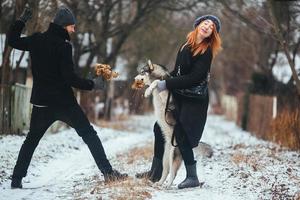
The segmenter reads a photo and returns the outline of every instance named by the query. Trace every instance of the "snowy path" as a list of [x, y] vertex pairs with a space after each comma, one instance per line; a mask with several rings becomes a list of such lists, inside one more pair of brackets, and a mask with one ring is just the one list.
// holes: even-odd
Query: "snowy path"
[[[24, 190], [22, 190], [21, 194], [16, 190], [12, 190], [8, 189], [4, 192], [4, 196], [0, 197], [0, 198], [9, 199], [54, 199], [57, 195], [61, 193], [61, 190], [67, 190], [71, 183], [72, 183], [79, 173], [83, 174], [85, 172], [90, 173], [92, 168], [93, 173], [99, 173], [95, 165], [93, 158], [90, 155], [88, 148], [83, 147], [78, 151], [69, 157], [62, 158], [52, 161], [46, 166], [39, 169], [46, 173], [42, 174], [34, 179], [32, 179], [30, 183], [24, 184]], [[124, 135], [111, 140], [105, 141], [103, 145], [107, 150], [107, 156], [110, 157], [125, 150], [131, 146], [134, 146], [145, 140], [145, 135]], [[125, 144], [121, 146], [116, 146], [115, 144]], [[9, 188], [9, 184], [4, 187]], [[114, 148], [110, 147], [114, 146]]]
[[[48, 145], [56, 146], [58, 148], [65, 148], [65, 145], [61, 146], [55, 142], [60, 141], [64, 141], [68, 144], [68, 139], [74, 140], [68, 145], [74, 145], [74, 147], [66, 148], [67, 152], [62, 154], [56, 159], [42, 159], [42, 162], [38, 161], [39, 157], [34, 155], [32, 162], [33, 168], [31, 165], [28, 171], [34, 171], [30, 173], [34, 177], [26, 177], [23, 183], [24, 190], [17, 189], [11, 190], [10, 187], [10, 180], [6, 181], [1, 185], [0, 192], [0, 199], [6, 200], [21, 199], [67, 199], [64, 193], [72, 191], [72, 189], [78, 178], [87, 175], [96, 174], [100, 174], [90, 153], [86, 146], [76, 134], [74, 130], [69, 130], [53, 135], [45, 135], [35, 153], [36, 154], [44, 154], [53, 157], [58, 156], [51, 149], [47, 149]], [[96, 127], [95, 127], [100, 136], [107, 154], [108, 158], [112, 158], [119, 153], [126, 151], [134, 146], [138, 146], [146, 141], [152, 135], [146, 134], [130, 133], [106, 129], [102, 130]], [[1, 158], [11, 154], [10, 149], [5, 148], [13, 148], [12, 151], [16, 154], [24, 138], [20, 137], [8, 136], [7, 138], [3, 138], [0, 146], [1, 152]], [[10, 169], [14, 165], [16, 155], [15, 159], [10, 159]], [[11, 143], [15, 143], [14, 138], [19, 139], [18, 144], [8, 144]]]
[[[0, 156], [1, 160], [0, 167], [0, 200], [15, 199], [109, 199], [143, 199], [147, 197], [153, 199], [217, 199], [243, 199], [247, 200], [256, 199], [296, 199], [295, 196], [300, 194], [300, 152], [289, 151], [274, 144], [259, 140], [235, 126], [233, 122], [229, 122], [218, 116], [209, 116], [202, 140], [213, 146], [214, 154], [210, 159], [201, 157], [198, 152], [195, 152], [198, 160], [197, 164], [199, 179], [205, 183], [201, 188], [180, 190], [176, 190], [176, 185], [185, 178], [185, 171], [182, 165], [171, 189], [157, 188], [152, 187], [148, 182], [142, 182], [133, 178], [124, 183], [117, 183], [110, 185], [104, 185], [103, 180], [86, 146], [72, 129], [57, 134], [45, 136], [35, 153], [27, 176], [23, 182], [24, 190], [10, 190], [8, 177], [11, 172], [19, 149], [25, 137], [15, 136], [7, 136], [0, 138]], [[126, 171], [132, 178], [136, 172], [145, 170], [149, 167], [151, 158], [153, 117], [135, 116], [125, 124], [127, 131], [120, 131], [106, 128], [100, 129], [96, 127], [108, 156], [115, 168]]]

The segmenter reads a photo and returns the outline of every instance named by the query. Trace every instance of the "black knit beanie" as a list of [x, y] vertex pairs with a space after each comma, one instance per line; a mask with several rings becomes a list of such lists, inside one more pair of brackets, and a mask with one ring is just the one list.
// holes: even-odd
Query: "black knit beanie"
[[54, 23], [63, 27], [70, 25], [74, 25], [76, 24], [76, 20], [74, 15], [70, 9], [64, 6], [61, 6], [56, 13], [54, 18], [53, 23]]
[[195, 28], [203, 21], [208, 19], [210, 20], [215, 24], [217, 32], [219, 33], [221, 28], [221, 23], [220, 19], [216, 16], [212, 15], [205, 15], [198, 17], [194, 22], [193, 27]]

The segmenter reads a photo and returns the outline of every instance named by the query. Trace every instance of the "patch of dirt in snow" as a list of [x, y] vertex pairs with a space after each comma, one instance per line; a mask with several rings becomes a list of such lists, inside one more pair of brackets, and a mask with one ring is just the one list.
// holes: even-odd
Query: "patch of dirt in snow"
[[127, 153], [123, 154], [118, 154], [117, 157], [119, 159], [125, 158], [127, 164], [134, 164], [135, 166], [140, 165], [144, 165], [146, 160], [146, 162], [152, 162], [151, 158], [153, 157], [153, 145], [151, 145], [149, 144], [142, 147], [136, 147], [131, 150]]
[[[44, 143], [40, 144], [32, 161], [28, 178], [25, 178], [25, 186], [29, 185], [26, 181], [38, 180], [39, 176], [43, 176], [43, 166], [54, 171], [49, 173], [55, 175], [61, 174], [61, 170], [54, 170], [55, 160], [67, 162], [69, 157], [75, 159], [76, 163], [83, 162], [69, 172], [64, 172], [58, 181], [50, 181], [53, 185], [34, 190], [21, 190], [25, 197], [39, 197], [47, 200], [48, 195], [54, 193], [55, 199], [86, 199], [90, 200], [97, 199], [179, 199], [215, 199], [231, 200], [236, 199], [254, 200], [259, 199], [283, 199], [300, 200], [300, 153], [283, 148], [275, 144], [260, 140], [241, 130], [233, 123], [225, 120], [219, 116], [209, 116], [202, 140], [213, 147], [214, 153], [211, 158], [202, 157], [195, 148], [199, 180], [205, 184], [201, 187], [181, 190], [176, 189], [176, 185], [185, 179], [185, 170], [182, 164], [174, 183], [174, 187], [170, 190], [153, 187], [151, 182], [143, 179], [136, 179], [134, 174], [150, 169], [153, 152], [153, 136], [152, 132], [154, 119], [148, 116], [134, 116], [129, 119], [107, 123], [99, 126], [112, 127], [121, 131], [96, 128], [109, 155], [112, 166], [122, 172], [129, 173], [129, 178], [125, 181], [113, 182], [105, 185], [103, 179], [91, 158], [86, 158], [89, 152], [79, 137], [71, 130], [43, 138]], [[5, 192], [11, 192], [7, 187], [7, 179], [12, 170], [19, 149], [25, 137], [6, 136], [0, 139], [0, 184], [4, 181]], [[70, 167], [66, 165], [64, 169]]]
[[150, 117], [149, 116], [133, 115], [135, 116], [124, 117], [117, 120], [113, 120], [109, 121], [105, 120], [98, 120], [96, 123], [98, 126], [106, 128], [110, 128], [116, 130], [132, 132], [143, 132], [146, 130], [152, 130], [155, 121], [154, 116]]
[[145, 179], [135, 179], [135, 173], [139, 171], [140, 172], [147, 170], [149, 170], [153, 153], [153, 147], [152, 142], [148, 142], [151, 143], [144, 146], [136, 147], [127, 152], [118, 154], [113, 158], [111, 160], [112, 166], [118, 166], [121, 172], [125, 172], [129, 174], [129, 178], [123, 181], [115, 182], [104, 184], [103, 178], [101, 178], [97, 175], [91, 176], [82, 181], [80, 181], [80, 185], [85, 185], [84, 181], [86, 180], [86, 184], [90, 184], [91, 187], [81, 187], [83, 186], [74, 187], [74, 193], [71, 195], [76, 199], [115, 199], [120, 200], [135, 199], [140, 200], [145, 199], [149, 199], [152, 197], [151, 192], [154, 190], [151, 187], [152, 183]]
[[[70, 129], [56, 134], [49, 134], [44, 137], [37, 148], [30, 165], [28, 176], [23, 179], [24, 190], [10, 190], [10, 176], [21, 145], [25, 138], [24, 136], [6, 136], [1, 138], [0, 143], [0, 155], [1, 159], [0, 166], [1, 171], [0, 184], [0, 193], [4, 192], [4, 199], [37, 199], [37, 197], [41, 199], [102, 199], [102, 196], [107, 199], [112, 195], [121, 194], [117, 189], [131, 184], [123, 182], [118, 183], [119, 187], [104, 185], [103, 177], [97, 168], [86, 146], [74, 130]], [[108, 157], [114, 167], [122, 172], [126, 171], [133, 178], [136, 171], [133, 164], [128, 169], [127, 160], [120, 161], [122, 156], [117, 156], [119, 152], [126, 152], [135, 147], [140, 147], [146, 143], [153, 144], [151, 131], [154, 123], [153, 117], [145, 116], [134, 116], [127, 123], [133, 127], [137, 126], [136, 131], [121, 131], [104, 128], [94, 127], [98, 133], [107, 152]], [[136, 193], [145, 197], [150, 195], [144, 191]], [[102, 185], [104, 190], [100, 191], [96, 190], [98, 185]], [[130, 189], [137, 182], [131, 181], [132, 186], [126, 187]], [[143, 162], [147, 163], [150, 161], [146, 160]]]
[[276, 144], [257, 139], [246, 132], [239, 130], [230, 122], [223, 120], [218, 117], [214, 116], [209, 119], [216, 123], [208, 123], [206, 128], [210, 131], [205, 133], [204, 137], [206, 142], [212, 145], [214, 149], [214, 154], [212, 159], [198, 157], [198, 164], [199, 178], [206, 180], [202, 192], [205, 194], [205, 190], [213, 189], [219, 192], [233, 197], [236, 196], [240, 199], [300, 199], [300, 156], [299, 152], [291, 151]]

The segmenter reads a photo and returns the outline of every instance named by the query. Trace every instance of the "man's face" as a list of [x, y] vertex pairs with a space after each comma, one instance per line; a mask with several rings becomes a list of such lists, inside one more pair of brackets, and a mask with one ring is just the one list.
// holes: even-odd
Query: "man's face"
[[69, 25], [65, 27], [65, 28], [69, 35], [70, 35], [75, 32], [75, 25]]

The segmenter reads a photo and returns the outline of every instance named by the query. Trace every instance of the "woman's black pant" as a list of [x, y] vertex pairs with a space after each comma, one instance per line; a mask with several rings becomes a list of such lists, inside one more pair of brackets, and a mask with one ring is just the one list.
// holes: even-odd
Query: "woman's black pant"
[[[181, 125], [177, 122], [174, 128], [174, 133], [178, 147], [182, 155], [185, 165], [191, 165], [195, 163], [193, 150], [183, 129]], [[154, 144], [154, 157], [155, 157], [161, 160], [163, 159], [164, 147], [165, 140], [160, 127], [157, 122], [156, 122], [154, 126], [154, 133], [155, 137]]]
[[21, 178], [26, 176], [29, 165], [33, 154], [40, 140], [46, 131], [54, 122], [58, 120], [62, 121], [66, 123], [70, 126], [75, 129], [78, 134], [88, 146], [89, 149], [98, 167], [102, 173], [106, 173], [111, 172], [112, 168], [106, 156], [104, 149], [100, 140], [96, 132], [90, 124], [87, 118], [79, 105], [75, 103], [75, 105], [63, 107], [55, 107], [51, 106], [47, 107], [37, 107], [33, 106], [32, 114], [31, 115], [30, 128], [27, 136], [24, 142], [21, 147], [15, 167], [13, 173], [13, 177]]

